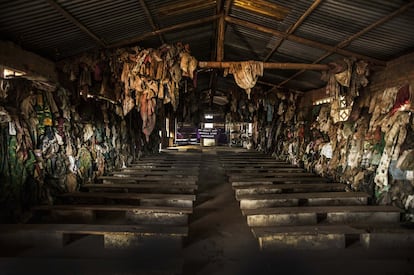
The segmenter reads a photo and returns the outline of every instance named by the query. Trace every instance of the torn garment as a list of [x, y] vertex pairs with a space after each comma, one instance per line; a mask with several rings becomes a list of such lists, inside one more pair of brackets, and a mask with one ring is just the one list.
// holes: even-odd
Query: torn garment
[[251, 88], [254, 87], [259, 76], [263, 76], [263, 62], [249, 61], [244, 62], [234, 63], [229, 67], [229, 73], [233, 74], [237, 85], [245, 90], [247, 94], [250, 100], [250, 96]]

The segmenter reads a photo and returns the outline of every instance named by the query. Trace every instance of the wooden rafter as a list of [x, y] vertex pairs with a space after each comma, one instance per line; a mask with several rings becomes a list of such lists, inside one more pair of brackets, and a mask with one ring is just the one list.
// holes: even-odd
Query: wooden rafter
[[68, 20], [78, 27], [80, 29], [94, 40], [102, 47], [106, 47], [106, 43], [100, 38], [91, 31], [68, 12], [53, 0], [46, 0], [49, 4], [51, 6], [56, 10]]
[[228, 16], [230, 12], [231, 7], [233, 3], [233, 0], [228, 0], [227, 3], [225, 10], [225, 15]]
[[[368, 32], [372, 29], [381, 25], [407, 10], [409, 8], [414, 5], [414, 1], [412, 1], [401, 7], [399, 9], [388, 15], [375, 22], [363, 29], [357, 33], [349, 37], [338, 44], [335, 48], [341, 48], [346, 46], [351, 42], [364, 34]], [[301, 70], [289, 78], [278, 84], [278, 88], [282, 86], [303, 73], [306, 70]], [[314, 61], [313, 63], [318, 63], [320, 62], [334, 53], [333, 51], [329, 51], [321, 57]]]
[[214, 0], [181, 0], [179, 1], [174, 1], [171, 3], [163, 6], [158, 9], [158, 16], [178, 16], [182, 14], [186, 14], [205, 9], [216, 6], [216, 1]]
[[[151, 14], [151, 13], [148, 8], [146, 4], [145, 0], [139, 0], [140, 4], [146, 15], [151, 27], [153, 31], [157, 31], [159, 28], [155, 23]], [[159, 37], [161, 42], [162, 42], [164, 45], [165, 41], [163, 37], [162, 34], [158, 34]]]
[[115, 43], [109, 45], [108, 47], [111, 48], [120, 47], [139, 42], [141, 41], [160, 34], [177, 30], [185, 28], [210, 22], [217, 20], [220, 16], [221, 15], [214, 15], [212, 16], [211, 16], [195, 20], [186, 22], [171, 26], [163, 28], [160, 29], [152, 32], [146, 33], [136, 37], [122, 40]]
[[[312, 5], [308, 8], [296, 22], [294, 25], [289, 28], [286, 32], [287, 37], [295, 31], [310, 14], [318, 7], [323, 0], [315, 0]], [[276, 52], [281, 45], [285, 40], [285, 38], [281, 38], [278, 43], [274, 46], [264, 59], [263, 61], [266, 61], [270, 59], [274, 52]]]
[[222, 14], [218, 20], [217, 29], [217, 52], [216, 61], [222, 61], [224, 57], [224, 45], [225, 29], [225, 25], [224, 14]]
[[384, 61], [350, 51], [342, 49], [322, 43], [311, 40], [294, 35], [293, 34], [289, 35], [283, 32], [260, 25], [247, 21], [235, 18], [230, 16], [226, 16], [226, 21], [233, 24], [240, 25], [252, 29], [277, 36], [295, 42], [306, 45], [312, 47], [328, 51], [331, 51], [338, 54], [346, 56], [353, 57], [366, 60], [372, 63], [379, 65], [383, 65], [387, 64]]

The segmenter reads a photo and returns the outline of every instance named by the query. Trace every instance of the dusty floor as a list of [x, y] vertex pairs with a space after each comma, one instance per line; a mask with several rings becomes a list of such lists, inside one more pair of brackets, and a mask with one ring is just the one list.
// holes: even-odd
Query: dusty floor
[[5, 274], [181, 274], [185, 275], [200, 274], [221, 274], [225, 275], [248, 274], [387, 274], [414, 274], [414, 251], [398, 249], [392, 250], [368, 250], [358, 247], [352, 247], [342, 250], [306, 251], [282, 251], [267, 253], [260, 251], [256, 240], [251, 233], [235, 199], [230, 184], [225, 182], [224, 172], [216, 156], [229, 148], [203, 149], [199, 181], [199, 188], [193, 214], [190, 218], [189, 236], [184, 242], [184, 247], [181, 252], [162, 246], [148, 247], [137, 250], [122, 251], [103, 249], [99, 237], [87, 237], [71, 244], [63, 249], [30, 249], [22, 251], [0, 251], [0, 275]]

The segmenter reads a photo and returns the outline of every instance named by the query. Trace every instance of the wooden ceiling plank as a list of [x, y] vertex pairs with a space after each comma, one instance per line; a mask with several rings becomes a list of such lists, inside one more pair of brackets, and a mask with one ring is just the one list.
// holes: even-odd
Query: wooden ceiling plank
[[73, 23], [75, 25], [94, 40], [101, 46], [105, 48], [106, 47], [106, 43], [75, 18], [68, 12], [53, 0], [46, 0], [50, 6], [51, 6], [69, 21]]

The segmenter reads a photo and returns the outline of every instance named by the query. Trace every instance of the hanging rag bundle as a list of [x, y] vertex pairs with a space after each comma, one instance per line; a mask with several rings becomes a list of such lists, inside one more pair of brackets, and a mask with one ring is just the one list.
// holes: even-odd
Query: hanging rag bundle
[[250, 100], [251, 87], [252, 89], [255, 85], [258, 77], [263, 75], [263, 62], [249, 61], [245, 61], [247, 62], [233, 63], [229, 69], [229, 73], [233, 74], [236, 82], [239, 87], [244, 88]]

